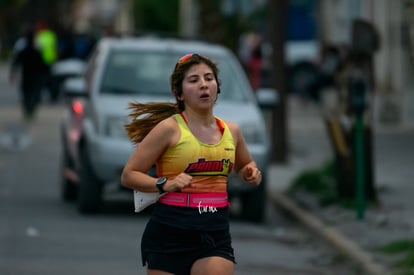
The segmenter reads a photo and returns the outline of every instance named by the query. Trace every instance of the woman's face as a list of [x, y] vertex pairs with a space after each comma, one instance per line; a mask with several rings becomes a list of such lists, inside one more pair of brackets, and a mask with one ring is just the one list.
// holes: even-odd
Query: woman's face
[[193, 108], [212, 108], [215, 103], [217, 98], [218, 84], [214, 76], [212, 69], [208, 65], [201, 63], [192, 66], [187, 72], [183, 80], [182, 87], [182, 94], [179, 100], [183, 100], [186, 106]]

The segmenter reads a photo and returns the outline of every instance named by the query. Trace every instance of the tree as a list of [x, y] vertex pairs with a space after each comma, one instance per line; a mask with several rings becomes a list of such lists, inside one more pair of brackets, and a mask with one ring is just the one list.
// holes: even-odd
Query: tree
[[138, 32], [142, 32], [151, 31], [163, 33], [177, 34], [178, 24], [178, 0], [171, 0], [167, 1], [159, 0], [140, 0], [135, 2], [134, 10], [135, 12], [135, 25], [138, 31]]
[[268, 1], [268, 5], [269, 31], [268, 35], [272, 48], [272, 57], [271, 80], [274, 82], [270, 85], [275, 88], [278, 93], [279, 97], [278, 103], [273, 111], [272, 142], [273, 147], [272, 152], [273, 161], [283, 163], [287, 161], [287, 140], [286, 97], [286, 67], [285, 60], [284, 45], [286, 38], [286, 26], [285, 28], [287, 5], [287, 0], [279, 0], [277, 1]]
[[0, 42], [2, 47], [0, 48], [1, 52], [1, 57], [9, 55], [7, 53], [11, 48], [16, 38], [16, 35], [19, 31], [19, 24], [16, 19], [17, 15], [21, 8], [27, 1], [25, 0], [0, 0]]

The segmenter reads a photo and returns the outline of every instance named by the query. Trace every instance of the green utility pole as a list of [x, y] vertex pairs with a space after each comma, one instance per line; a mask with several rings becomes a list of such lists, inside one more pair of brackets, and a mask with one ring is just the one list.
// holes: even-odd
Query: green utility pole
[[350, 89], [351, 100], [352, 108], [355, 114], [354, 135], [354, 152], [355, 174], [356, 193], [355, 200], [357, 215], [357, 220], [363, 220], [366, 206], [365, 185], [365, 156], [364, 154], [365, 150], [364, 146], [365, 142], [364, 131], [364, 111], [366, 107], [366, 102], [367, 82], [362, 71], [356, 70], [351, 76], [349, 89]]
[[357, 219], [363, 221], [365, 212], [366, 205], [365, 198], [365, 173], [364, 169], [365, 164], [364, 147], [364, 129], [363, 114], [357, 114], [355, 124], [355, 162], [356, 184], [356, 197]]

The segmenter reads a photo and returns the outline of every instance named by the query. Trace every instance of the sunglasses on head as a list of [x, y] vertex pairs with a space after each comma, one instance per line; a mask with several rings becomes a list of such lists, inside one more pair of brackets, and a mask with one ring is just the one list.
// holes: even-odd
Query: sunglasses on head
[[180, 58], [179, 59], [177, 63], [178, 64], [182, 64], [186, 62], [192, 58], [195, 57], [200, 57], [200, 55], [198, 54], [191, 53], [187, 54], [183, 56]]

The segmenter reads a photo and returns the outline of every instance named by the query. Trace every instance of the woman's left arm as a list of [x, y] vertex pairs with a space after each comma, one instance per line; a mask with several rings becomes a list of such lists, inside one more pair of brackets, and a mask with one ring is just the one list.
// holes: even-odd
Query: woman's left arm
[[257, 167], [255, 162], [251, 156], [239, 126], [233, 122], [227, 122], [233, 137], [235, 144], [236, 148], [235, 159], [235, 172], [245, 181], [251, 184], [256, 185], [260, 185], [262, 178], [261, 171]]

